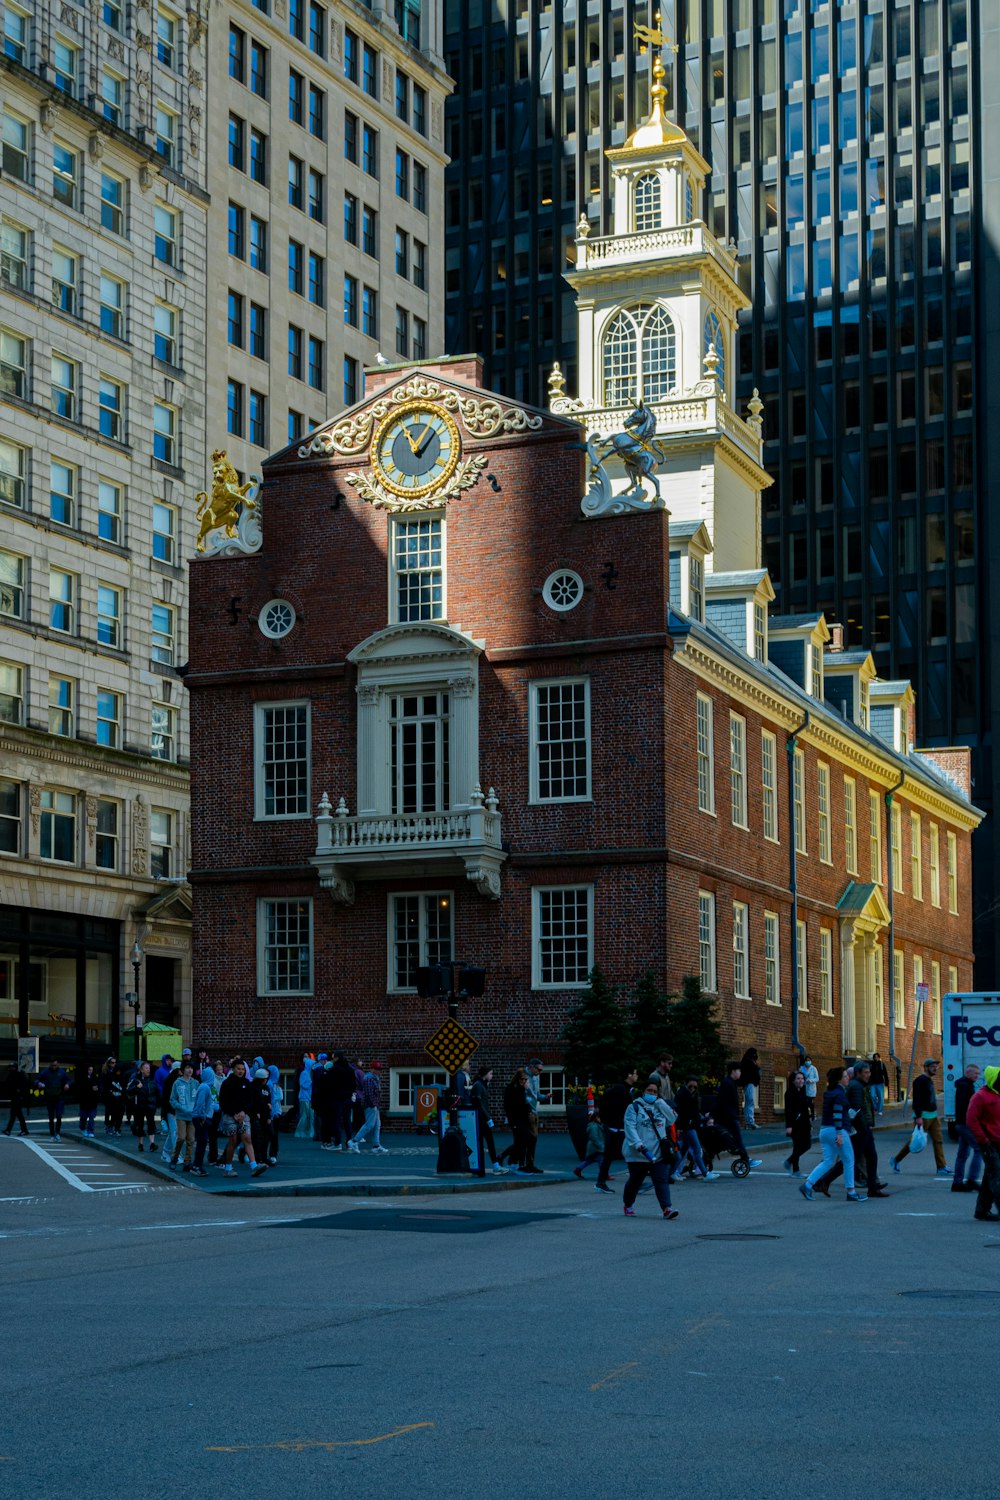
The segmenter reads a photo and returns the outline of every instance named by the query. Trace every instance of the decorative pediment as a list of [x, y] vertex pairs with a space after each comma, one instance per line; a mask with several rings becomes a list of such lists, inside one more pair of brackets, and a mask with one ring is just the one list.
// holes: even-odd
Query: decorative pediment
[[348, 653], [347, 660], [361, 667], [390, 662], [402, 664], [408, 661], [433, 661], [444, 662], [461, 658], [467, 661], [480, 655], [484, 647], [469, 636], [450, 627], [429, 622], [415, 624], [395, 624], [375, 632]]
[[890, 919], [890, 911], [879, 886], [873, 883], [851, 881], [836, 904], [843, 921], [855, 924], [863, 929], [876, 930], [888, 926]]
[[134, 916], [148, 923], [164, 921], [190, 923], [192, 919], [192, 894], [190, 886], [184, 881], [159, 892], [149, 900], [134, 909]]

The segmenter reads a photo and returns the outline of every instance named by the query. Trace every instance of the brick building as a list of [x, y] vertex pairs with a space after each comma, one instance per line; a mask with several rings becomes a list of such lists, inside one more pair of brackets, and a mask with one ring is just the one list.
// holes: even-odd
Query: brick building
[[[487, 995], [462, 1014], [487, 1058], [503, 1065], [536, 1051], [551, 1063], [558, 1102], [559, 1030], [596, 960], [614, 982], [630, 985], [648, 968], [671, 990], [692, 972], [718, 997], [724, 1033], [734, 1049], [757, 1044], [778, 1101], [796, 1035], [821, 1064], [852, 1050], [902, 1051], [917, 981], [931, 985], [922, 1025], [933, 1048], [943, 990], [971, 982], [970, 833], [981, 817], [970, 801], [965, 753], [914, 750], [915, 701], [908, 683], [878, 682], [868, 653], [843, 651], [823, 616], [768, 617], [771, 583], [760, 565], [761, 411], [740, 418], [729, 403], [736, 312], [744, 305], [733, 257], [697, 218], [707, 165], [665, 118], [655, 84], [651, 119], [613, 156], [617, 232], [596, 244], [583, 233], [574, 278], [592, 362], [581, 361], [579, 398], [554, 373], [550, 412], [522, 408], [481, 388], [479, 360], [462, 358], [370, 370], [365, 399], [264, 465], [263, 541], [231, 542], [191, 565], [191, 665], [195, 1030], [210, 1047], [250, 1041], [290, 1060], [306, 1045], [336, 1043], [385, 1060], [391, 1111], [407, 1112], [415, 1083], [433, 1076], [421, 1048], [443, 1010], [415, 996], [418, 965], [454, 957], [487, 967]], [[626, 436], [624, 470], [590, 434], [622, 435], [636, 393], [656, 428], [638, 447], [657, 461], [648, 479]]]

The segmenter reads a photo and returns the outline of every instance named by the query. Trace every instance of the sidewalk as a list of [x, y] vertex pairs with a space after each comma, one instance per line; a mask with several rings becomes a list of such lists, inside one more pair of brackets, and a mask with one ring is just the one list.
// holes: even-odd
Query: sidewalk
[[[362, 1146], [360, 1154], [321, 1151], [318, 1142], [281, 1135], [278, 1164], [256, 1179], [251, 1178], [248, 1167], [238, 1167], [232, 1176], [207, 1166], [208, 1178], [197, 1178], [164, 1165], [158, 1152], [140, 1155], [130, 1133], [119, 1138], [104, 1138], [100, 1121], [92, 1146], [153, 1176], [214, 1196], [252, 1195], [270, 1197], [319, 1196], [384, 1196], [506, 1191], [573, 1181], [572, 1170], [579, 1163], [567, 1132], [543, 1132], [539, 1139], [537, 1159], [545, 1174], [537, 1177], [495, 1176], [488, 1171], [485, 1179], [468, 1174], [436, 1174], [437, 1146], [432, 1137], [387, 1131], [382, 1138], [390, 1154], [376, 1157]], [[788, 1151], [788, 1142], [782, 1126], [774, 1123], [743, 1135], [750, 1157]], [[876, 1130], [908, 1129], [911, 1115], [903, 1106], [891, 1106]], [[75, 1125], [64, 1120], [64, 1138], [81, 1139]], [[497, 1132], [498, 1150], [508, 1144], [509, 1132]], [[43, 1120], [31, 1134], [42, 1140], [47, 1129]], [[719, 1170], [727, 1171], [731, 1157], [722, 1157]], [[591, 1167], [587, 1181], [596, 1180], [596, 1168]]]

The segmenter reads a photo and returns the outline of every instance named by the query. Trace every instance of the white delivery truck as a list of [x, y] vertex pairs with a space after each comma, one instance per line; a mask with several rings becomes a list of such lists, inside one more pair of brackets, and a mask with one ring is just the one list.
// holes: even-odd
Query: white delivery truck
[[969, 992], [945, 994], [943, 1001], [943, 1067], [944, 1111], [948, 1122], [953, 1121], [955, 1109], [955, 1084], [970, 1063], [976, 1063], [980, 1069], [980, 1084], [986, 1066], [1000, 1066], [1000, 993]]

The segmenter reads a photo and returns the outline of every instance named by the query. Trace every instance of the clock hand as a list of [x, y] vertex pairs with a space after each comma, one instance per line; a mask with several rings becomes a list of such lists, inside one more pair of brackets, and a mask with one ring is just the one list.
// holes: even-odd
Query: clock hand
[[413, 449], [415, 456], [419, 456], [429, 440], [429, 435], [434, 432], [433, 417], [428, 421], [419, 438], [416, 445]]
[[402, 429], [412, 453], [417, 457], [419, 449], [418, 445], [413, 436], [415, 425], [405, 424]]

